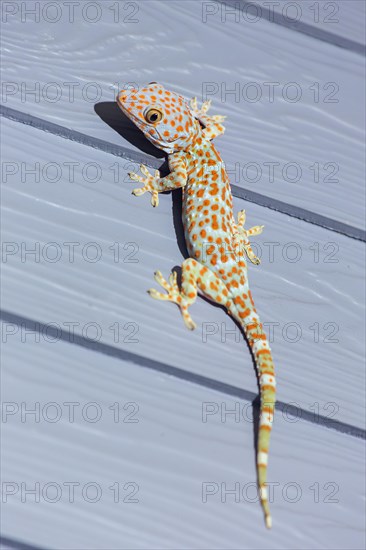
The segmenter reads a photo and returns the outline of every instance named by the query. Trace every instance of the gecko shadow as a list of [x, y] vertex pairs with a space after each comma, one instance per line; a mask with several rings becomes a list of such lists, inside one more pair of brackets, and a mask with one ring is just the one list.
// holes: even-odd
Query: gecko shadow
[[[116, 102], [100, 102], [93, 107], [98, 116], [124, 139], [144, 153], [162, 160], [162, 164], [159, 168], [162, 177], [168, 175], [169, 171], [167, 156], [163, 151], [157, 148], [146, 138], [141, 130], [121, 111]], [[172, 194], [172, 211], [174, 228], [179, 249], [184, 258], [189, 257], [185, 242], [182, 220], [182, 193], [180, 189], [173, 192], [169, 191], [161, 194], [164, 195]]]
[[[124, 139], [144, 153], [162, 160], [162, 164], [159, 168], [162, 177], [166, 176], [169, 172], [167, 156], [164, 152], [157, 148], [146, 138], [141, 130], [136, 127], [120, 109], [116, 102], [102, 102], [95, 105], [94, 109], [97, 115]], [[185, 243], [184, 230], [182, 220], [182, 190], [178, 189], [173, 192], [169, 191], [162, 195], [172, 194], [172, 206], [173, 222], [178, 246], [181, 253], [184, 258], [188, 258], [189, 254]], [[259, 395], [252, 401], [253, 435], [253, 443], [255, 451], [255, 462], [257, 457], [259, 429], [260, 401]], [[248, 346], [251, 356], [253, 369], [257, 378], [258, 392], [259, 393], [259, 380], [256, 368], [255, 358], [249, 345]], [[201, 297], [210, 305], [221, 309], [226, 313], [225, 307], [215, 303], [203, 296]], [[179, 285], [181, 281], [181, 266], [174, 266], [173, 270], [177, 272]], [[244, 340], [247, 342], [245, 334], [241, 326], [235, 319], [231, 319], [244, 336]]]
[[[257, 483], [259, 483], [257, 465], [256, 465], [258, 450], [259, 429], [260, 419], [260, 384], [254, 354], [250, 346], [244, 331], [242, 327], [238, 321], [231, 317], [231, 321], [235, 324], [237, 328], [243, 336], [243, 343], [247, 343], [247, 349], [249, 350], [252, 362], [252, 367], [257, 381], [258, 395], [251, 401], [252, 409], [252, 418], [250, 419], [241, 417], [241, 420], [250, 422], [251, 420], [253, 423], [253, 446], [255, 451], [254, 456], [254, 466], [257, 477]], [[214, 303], [208, 298], [202, 295], [199, 296], [212, 307], [213, 306], [222, 309], [228, 318], [227, 309], [222, 305]], [[171, 270], [177, 273], [178, 284], [181, 285], [182, 270], [181, 266], [173, 266], [175, 267]], [[246, 347], [243, 345], [243, 351]]]
[[149, 141], [145, 137], [142, 131], [121, 111], [116, 102], [101, 102], [94, 105], [94, 111], [101, 119], [124, 139], [139, 149], [143, 152], [156, 158], [164, 158], [164, 152], [157, 148]]

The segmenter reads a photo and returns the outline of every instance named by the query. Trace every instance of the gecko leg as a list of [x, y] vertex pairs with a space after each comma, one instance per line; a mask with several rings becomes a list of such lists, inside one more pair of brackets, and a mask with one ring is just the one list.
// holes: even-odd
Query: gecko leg
[[190, 103], [190, 107], [194, 115], [205, 127], [202, 132], [202, 134], [206, 139], [211, 140], [215, 138], [224, 133], [225, 128], [222, 124], [226, 117], [222, 115], [214, 115], [210, 116], [206, 114], [211, 105], [211, 100], [206, 101], [202, 104], [201, 108], [198, 108], [197, 98], [195, 96]]
[[162, 293], [152, 288], [148, 291], [151, 297], [156, 298], [154, 299], [169, 301], [177, 304], [181, 311], [185, 325], [190, 330], [194, 330], [196, 326], [188, 311], [188, 306], [192, 304], [194, 300], [180, 291], [177, 281], [177, 272], [172, 272], [169, 278], [169, 283], [165, 280], [160, 271], [155, 271], [155, 281], [166, 290], [167, 294]]
[[151, 175], [145, 165], [141, 164], [140, 169], [143, 175], [143, 176], [131, 171], [129, 174], [130, 179], [137, 181], [143, 184], [143, 187], [133, 189], [132, 193], [136, 196], [140, 196], [147, 192], [151, 192], [151, 203], [154, 207], [158, 206], [159, 202], [158, 194], [167, 191], [177, 189], [186, 185], [187, 181], [187, 172], [184, 160], [179, 154], [171, 154], [169, 160], [169, 166], [171, 173], [167, 176], [161, 179], [159, 170], [155, 170], [154, 175]]
[[244, 226], [246, 218], [245, 210], [243, 210], [238, 213], [237, 238], [238, 244], [243, 247], [247, 255], [251, 262], [257, 265], [260, 263], [260, 259], [255, 255], [249, 241], [249, 236], [259, 235], [263, 230], [264, 226], [255, 226], [247, 230], [244, 229]]
[[128, 174], [131, 180], [137, 181], [143, 184], [143, 187], [133, 189], [132, 193], [136, 196], [140, 196], [147, 192], [150, 192], [152, 196], [151, 201], [152, 206], [158, 206], [159, 201], [158, 194], [158, 182], [160, 178], [160, 174], [159, 170], [155, 170], [154, 175], [151, 175], [145, 165], [141, 164], [140, 169], [143, 175], [142, 177], [134, 172], [131, 172]]
[[149, 289], [149, 293], [154, 299], [169, 301], [177, 304], [181, 311], [185, 325], [191, 330], [195, 329], [196, 325], [192, 319], [188, 311], [188, 307], [194, 303], [197, 297], [197, 293], [198, 289], [207, 297], [216, 303], [230, 307], [231, 303], [229, 296], [229, 292], [226, 286], [215, 273], [192, 258], [189, 258], [182, 263], [182, 283], [180, 291], [177, 281], [177, 276], [174, 271], [170, 276], [168, 283], [158, 270], [155, 274], [155, 280], [166, 290], [167, 294], [161, 293], [154, 289]]

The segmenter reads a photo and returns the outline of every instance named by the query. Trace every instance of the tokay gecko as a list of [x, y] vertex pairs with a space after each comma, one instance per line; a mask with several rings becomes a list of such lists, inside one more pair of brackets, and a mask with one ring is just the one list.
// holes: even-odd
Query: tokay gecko
[[170, 174], [161, 178], [158, 169], [151, 175], [143, 164], [140, 168], [142, 175], [130, 173], [130, 178], [141, 183], [142, 187], [134, 189], [132, 193], [138, 196], [150, 191], [152, 206], [159, 206], [159, 193], [180, 188], [183, 193], [182, 215], [186, 244], [190, 256], [182, 264], [181, 286], [178, 285], [176, 272], [171, 273], [168, 282], [158, 270], [155, 274], [155, 280], [166, 292], [148, 291], [154, 299], [169, 301], [178, 305], [188, 329], [193, 330], [195, 326], [188, 309], [195, 301], [198, 293], [225, 307], [228, 312], [242, 327], [255, 359], [259, 379], [260, 395], [260, 413], [257, 458], [257, 471], [260, 499], [268, 529], [272, 525], [266, 484], [269, 443], [275, 403], [275, 381], [274, 366], [269, 345], [249, 290], [246, 258], [255, 264], [260, 262], [251, 248], [250, 237], [260, 234], [265, 226], [257, 226], [244, 230], [245, 210], [240, 211], [235, 221], [230, 183], [221, 158], [211, 140], [224, 133], [223, 116], [208, 116], [210, 101], [205, 101], [199, 109], [196, 98], [189, 103], [182, 96], [167, 90], [160, 84], [153, 82], [141, 89], [123, 90], [117, 95], [117, 102], [121, 110], [144, 134], [154, 145], [168, 154]]

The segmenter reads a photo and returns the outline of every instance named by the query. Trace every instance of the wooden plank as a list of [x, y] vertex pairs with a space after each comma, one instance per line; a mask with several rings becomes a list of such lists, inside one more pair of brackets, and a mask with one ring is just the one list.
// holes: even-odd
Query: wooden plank
[[[133, 365], [61, 342], [22, 342], [19, 334], [4, 346], [3, 391], [8, 401], [19, 405], [19, 410], [8, 415], [3, 425], [2, 478], [7, 494], [2, 506], [3, 533], [45, 548], [81, 549], [180, 548], [224, 548], [279, 549], [287, 547], [302, 549], [363, 547], [363, 530], [364, 444], [359, 440], [308, 424], [286, 422], [278, 415], [275, 420], [269, 465], [269, 477], [273, 490], [272, 510], [274, 523], [271, 533], [266, 530], [259, 505], [256, 501], [253, 423], [243, 420], [238, 423], [233, 415], [208, 415], [205, 422], [202, 413], [204, 403], [221, 403], [221, 395], [150, 371], [142, 372]], [[70, 502], [69, 490], [73, 483], [74, 502]], [[36, 410], [39, 403], [39, 417], [24, 410]], [[40, 501], [25, 491], [33, 488]]]
[[[8, 145], [4, 147], [3, 158], [19, 167], [19, 173], [3, 186], [3, 239], [7, 246], [3, 264], [3, 309], [45, 323], [55, 323], [63, 329], [71, 331], [73, 322], [77, 332], [121, 348], [253, 392], [257, 391], [255, 375], [247, 346], [224, 311], [199, 299], [191, 311], [199, 329], [192, 333], [186, 331], [177, 309], [170, 304], [158, 304], [147, 295], [146, 290], [154, 286], [153, 271], [158, 268], [166, 275], [183, 260], [178, 198], [162, 195], [158, 209], [152, 209], [147, 198], [132, 197], [126, 171], [134, 167], [121, 164], [118, 184], [114, 182], [116, 166], [112, 165], [110, 156], [87, 148], [49, 135], [45, 145], [43, 133], [7, 121]], [[362, 357], [364, 353], [363, 280], [364, 251], [361, 243], [333, 234], [330, 242], [328, 232], [249, 203], [247, 207], [249, 224], [265, 224], [265, 231], [257, 242], [262, 261], [260, 268], [250, 267], [251, 288], [262, 320], [273, 337], [272, 345], [279, 383], [279, 400], [294, 403], [315, 414], [330, 415], [338, 420], [363, 427], [364, 373]], [[24, 170], [39, 163], [39, 182]], [[69, 179], [69, 162], [76, 164], [74, 182]], [[60, 179], [51, 184], [57, 169], [51, 162], [59, 167]], [[246, 206], [242, 201], [235, 201], [236, 211]], [[89, 180], [101, 175], [94, 183]], [[36, 250], [36, 255], [25, 251]]]
[[204, 17], [204, 4], [195, 2], [148, 2], [132, 3], [136, 8], [135, 15], [125, 9], [120, 12], [118, 22], [114, 22], [114, 12], [104, 5], [98, 24], [83, 17], [82, 2], [75, 10], [75, 22], [69, 22], [65, 5], [60, 20], [52, 24], [43, 17], [35, 23], [30, 15], [23, 23], [20, 12], [8, 17], [3, 26], [3, 103], [87, 134], [119, 144], [135, 148], [130, 127], [123, 119], [114, 102], [117, 90], [129, 83], [141, 85], [154, 79], [189, 97], [212, 98], [214, 110], [228, 116], [226, 135], [217, 141], [234, 184], [364, 229], [364, 96], [365, 67], [361, 56], [280, 27], [262, 19], [253, 23], [244, 18], [222, 17], [220, 12]]

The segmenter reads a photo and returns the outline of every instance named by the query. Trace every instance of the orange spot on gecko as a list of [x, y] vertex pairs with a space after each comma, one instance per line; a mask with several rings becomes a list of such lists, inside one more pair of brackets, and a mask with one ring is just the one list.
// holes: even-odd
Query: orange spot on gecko
[[266, 354], [270, 354], [270, 351], [266, 349], [261, 349], [263, 350], [259, 350], [256, 354], [257, 356]]
[[245, 318], [249, 316], [250, 314], [250, 309], [248, 308], [243, 311], [240, 311], [239, 313], [239, 317], [241, 318]]

